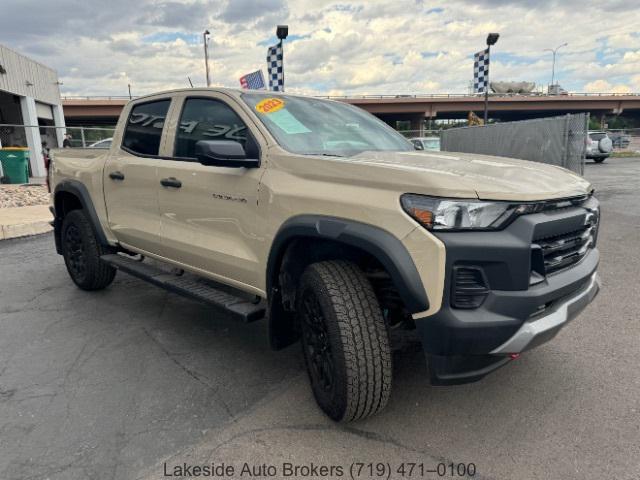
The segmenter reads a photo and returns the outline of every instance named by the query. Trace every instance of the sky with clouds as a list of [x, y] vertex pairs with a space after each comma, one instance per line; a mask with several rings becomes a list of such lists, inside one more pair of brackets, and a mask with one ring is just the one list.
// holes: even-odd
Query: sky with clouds
[[636, 0], [537, 0], [455, 0], [443, 1], [409, 0], [332, 1], [324, 0], [84, 0], [0, 0], [0, 43], [57, 69], [65, 95], [126, 95], [129, 83], [135, 96], [164, 89], [188, 86], [188, 76], [196, 86], [205, 84], [202, 31], [211, 30], [210, 57], [213, 85], [238, 87], [239, 76], [262, 67], [266, 74], [266, 47], [275, 41], [275, 25], [288, 23], [290, 35], [285, 44], [285, 69], [288, 92], [326, 95], [369, 94], [467, 93], [472, 75], [472, 54], [483, 48], [487, 32], [499, 32], [502, 36], [492, 51], [492, 80], [534, 81], [540, 86], [550, 83], [552, 54], [543, 50], [568, 42], [568, 46], [559, 50], [555, 75], [563, 87], [574, 92], [640, 92], [640, 9]]

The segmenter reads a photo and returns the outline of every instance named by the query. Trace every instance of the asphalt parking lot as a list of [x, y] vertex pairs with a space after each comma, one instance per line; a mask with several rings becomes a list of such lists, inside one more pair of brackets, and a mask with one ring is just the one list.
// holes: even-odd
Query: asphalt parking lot
[[[403, 462], [421, 462], [431, 470], [439, 463], [473, 463], [480, 479], [640, 479], [640, 320], [640, 159], [611, 159], [601, 165], [587, 163], [585, 176], [594, 183], [603, 206], [600, 236], [602, 291], [594, 303], [553, 341], [531, 352], [476, 384], [454, 387], [429, 387], [423, 354], [410, 346], [394, 355], [395, 384], [389, 407], [379, 416], [347, 426], [333, 424], [316, 408], [307, 381], [299, 345], [278, 353], [268, 350], [265, 322], [240, 325], [200, 304], [170, 294], [123, 274], [105, 291], [90, 293], [77, 290], [68, 278], [61, 257], [55, 254], [51, 235], [0, 242], [0, 479], [158, 479], [182, 463], [233, 465], [239, 473], [243, 463], [343, 466], [345, 479], [351, 462], [384, 462], [394, 469]], [[436, 473], [414, 474], [411, 478], [441, 478]]]

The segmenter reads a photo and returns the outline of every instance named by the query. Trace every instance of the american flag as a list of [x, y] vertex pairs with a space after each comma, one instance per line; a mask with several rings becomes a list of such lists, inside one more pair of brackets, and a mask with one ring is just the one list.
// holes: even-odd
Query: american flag
[[239, 79], [241, 87], [244, 89], [250, 89], [254, 90], [266, 88], [265, 82], [262, 70], [259, 70], [254, 72], [246, 74]]

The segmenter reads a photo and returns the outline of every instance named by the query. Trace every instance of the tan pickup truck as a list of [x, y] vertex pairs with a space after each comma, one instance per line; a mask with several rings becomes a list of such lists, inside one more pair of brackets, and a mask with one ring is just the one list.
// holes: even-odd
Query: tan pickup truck
[[85, 291], [107, 288], [119, 269], [167, 289], [211, 304], [247, 322], [267, 317], [272, 347], [279, 350], [300, 339], [314, 395], [321, 409], [335, 421], [350, 421], [377, 413], [388, 402], [392, 381], [391, 330], [412, 328], [422, 341], [431, 383], [443, 385], [474, 381], [551, 338], [593, 299], [599, 290], [597, 236], [600, 209], [589, 182], [563, 168], [517, 160], [469, 154], [418, 151], [399, 134], [368, 113], [344, 103], [292, 95], [225, 89], [184, 89], [138, 98], [124, 107], [110, 150], [70, 149], [55, 151], [50, 169], [56, 245], [74, 282]]

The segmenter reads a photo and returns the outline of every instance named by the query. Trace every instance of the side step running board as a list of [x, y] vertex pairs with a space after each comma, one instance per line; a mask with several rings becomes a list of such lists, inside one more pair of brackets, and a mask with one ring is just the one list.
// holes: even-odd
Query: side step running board
[[266, 309], [263, 301], [256, 303], [213, 286], [207, 281], [191, 275], [177, 276], [153, 265], [135, 260], [122, 255], [114, 254], [102, 255], [100, 259], [122, 271], [172, 292], [197, 300], [201, 301], [226, 311], [236, 318], [246, 322], [257, 321], [265, 316]]

